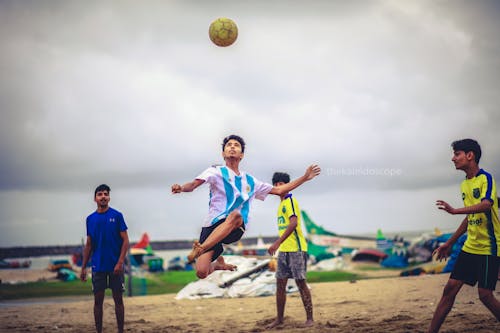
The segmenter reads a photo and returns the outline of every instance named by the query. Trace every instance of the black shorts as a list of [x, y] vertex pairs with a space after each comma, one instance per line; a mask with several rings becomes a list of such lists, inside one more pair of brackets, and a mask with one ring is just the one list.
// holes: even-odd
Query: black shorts
[[115, 274], [112, 272], [92, 272], [92, 289], [94, 294], [107, 288], [109, 288], [114, 291], [118, 291], [123, 292], [125, 291], [124, 282], [124, 274]]
[[477, 282], [479, 288], [491, 290], [495, 290], [498, 274], [500, 258], [496, 256], [471, 254], [463, 251], [461, 251], [458, 257], [452, 272], [450, 278], [461, 281], [473, 287]]
[[[241, 227], [234, 230], [220, 242], [215, 245], [215, 246], [211, 248], [206, 250], [206, 252], [213, 250], [214, 252], [212, 256], [212, 261], [216, 260], [223, 252], [223, 248], [222, 244], [230, 244], [240, 240], [244, 233], [245, 229], [244, 222]], [[215, 224], [209, 227], [203, 227], [200, 234], [199, 241], [202, 244], [214, 230], [221, 224], [225, 221], [225, 218], [219, 221]]]

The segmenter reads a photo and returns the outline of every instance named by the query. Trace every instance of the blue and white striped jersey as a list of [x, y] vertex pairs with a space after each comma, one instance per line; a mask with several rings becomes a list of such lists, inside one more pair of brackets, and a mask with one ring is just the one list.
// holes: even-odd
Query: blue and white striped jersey
[[227, 217], [234, 210], [239, 211], [246, 226], [248, 222], [250, 206], [254, 198], [264, 200], [273, 187], [271, 184], [262, 182], [254, 177], [244, 172], [240, 172], [240, 175], [236, 175], [232, 170], [225, 166], [215, 166], [207, 169], [196, 178], [209, 183], [210, 187], [209, 210], [208, 215], [204, 222], [205, 227], [215, 224], [220, 220]]

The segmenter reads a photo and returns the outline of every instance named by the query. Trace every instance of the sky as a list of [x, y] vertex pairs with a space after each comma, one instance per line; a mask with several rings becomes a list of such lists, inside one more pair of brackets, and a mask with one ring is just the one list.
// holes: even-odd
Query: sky
[[[442, 229], [454, 230], [463, 219], [436, 209], [435, 201], [442, 198], [455, 206], [462, 206], [459, 185], [465, 174], [453, 167], [451, 141], [464, 138], [478, 139], [483, 151], [480, 166], [500, 179], [499, 109], [500, 103], [500, 3], [496, 1], [374, 1], [189, 1], [0, 1], [0, 247], [79, 244], [85, 236], [85, 218], [97, 208], [93, 198], [94, 188], [103, 182], [111, 186], [111, 206], [124, 213], [132, 243], [146, 231], [152, 240], [196, 239], [208, 209], [208, 186], [204, 185], [191, 193], [171, 195], [171, 184], [191, 181], [210, 165], [222, 163], [221, 140], [230, 133], [242, 136], [248, 144], [240, 168], [269, 183], [274, 171], [287, 171], [293, 178], [301, 176], [309, 164], [318, 163], [323, 173], [293, 192], [302, 207], [316, 223], [339, 234], [374, 235], [379, 228], [386, 232]], [[246, 237], [277, 235], [276, 211], [280, 198], [271, 195], [264, 201], [254, 201]], [[238, 41], [228, 47], [216, 47], [208, 38], [208, 26], [217, 17], [230, 17], [239, 27]]]

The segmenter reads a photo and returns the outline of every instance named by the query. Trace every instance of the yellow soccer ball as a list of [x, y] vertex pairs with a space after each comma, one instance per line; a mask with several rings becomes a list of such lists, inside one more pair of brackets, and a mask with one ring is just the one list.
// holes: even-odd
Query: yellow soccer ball
[[209, 36], [212, 42], [218, 46], [223, 47], [228, 46], [232, 44], [236, 41], [238, 34], [238, 29], [235, 23], [231, 19], [227, 18], [218, 18], [210, 24], [209, 31]]

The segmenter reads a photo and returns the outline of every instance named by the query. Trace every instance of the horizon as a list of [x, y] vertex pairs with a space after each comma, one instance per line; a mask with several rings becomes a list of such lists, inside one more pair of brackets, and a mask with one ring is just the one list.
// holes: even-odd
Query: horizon
[[[400, 236], [407, 239], [407, 237], [411, 239], [426, 234], [431, 234], [435, 232], [435, 229], [424, 229], [420, 230], [398, 231], [381, 231], [386, 239], [391, 239], [396, 236]], [[67, 247], [76, 246], [84, 246], [85, 242], [77, 244], [76, 243], [42, 244], [22, 245], [0, 246], [0, 249], [19, 248], [54, 247], [63, 246], [61, 247], [69, 246]], [[152, 239], [148, 232], [151, 243], [168, 242], [186, 242], [190, 243], [196, 238], [176, 239]], [[376, 239], [377, 231], [370, 233], [348, 234], [339, 234], [332, 230], [327, 230], [337, 234], [338, 237], [347, 237], [351, 236], [372, 237]], [[244, 234], [241, 240], [250, 239], [258, 240], [260, 238], [277, 238], [277, 235], [267, 235], [247, 236]], [[438, 229], [443, 233], [453, 233], [455, 230], [450, 229], [446, 230]], [[130, 239], [130, 244], [132, 245], [137, 243], [141, 240], [140, 236], [137, 240]], [[304, 227], [304, 231], [307, 236], [307, 232]]]

